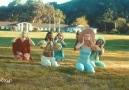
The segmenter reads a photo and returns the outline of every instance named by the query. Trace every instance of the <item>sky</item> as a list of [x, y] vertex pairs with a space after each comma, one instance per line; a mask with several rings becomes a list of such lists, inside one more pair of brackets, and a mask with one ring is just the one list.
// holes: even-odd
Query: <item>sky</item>
[[[45, 3], [50, 2], [57, 2], [58, 4], [63, 3], [70, 1], [71, 0], [41, 0]], [[13, 1], [14, 0], [0, 0], [0, 6], [7, 6], [9, 3]], [[24, 1], [25, 1], [26, 0], [24, 0]]]

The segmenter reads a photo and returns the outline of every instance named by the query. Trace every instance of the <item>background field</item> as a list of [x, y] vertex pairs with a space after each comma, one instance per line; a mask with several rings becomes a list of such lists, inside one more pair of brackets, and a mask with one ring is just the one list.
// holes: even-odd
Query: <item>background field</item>
[[[64, 33], [65, 38], [65, 42], [69, 45], [64, 50], [64, 52], [66, 57], [66, 61], [64, 61], [60, 62], [61, 66], [57, 68], [53, 67], [47, 67], [41, 66], [40, 61], [40, 57], [42, 53], [42, 51], [37, 45], [37, 43], [45, 37], [46, 33], [42, 32], [33, 32], [29, 33], [29, 37], [33, 39], [36, 45], [35, 47], [31, 47], [32, 51], [33, 60], [31, 61], [14, 61], [13, 56], [11, 48], [11, 39], [15, 37], [18, 37], [20, 33], [18, 32], [12, 32], [0, 31], [0, 81], [3, 77], [3, 79], [9, 80], [7, 79], [11, 79], [14, 81], [10, 83], [9, 84], [5, 82], [0, 82], [0, 90], [129, 90], [129, 36], [121, 35], [116, 35], [98, 34], [97, 33], [96, 38], [100, 36], [104, 36], [106, 40], [105, 50], [106, 48], [106, 50], [101, 59], [106, 65], [107, 67], [103, 69], [104, 68], [95, 68], [96, 73], [92, 74], [87, 72], [78, 72], [75, 68], [75, 64], [79, 56], [79, 51], [73, 51], [73, 49], [75, 42], [75, 34]], [[56, 33], [53, 34], [56, 35]]]

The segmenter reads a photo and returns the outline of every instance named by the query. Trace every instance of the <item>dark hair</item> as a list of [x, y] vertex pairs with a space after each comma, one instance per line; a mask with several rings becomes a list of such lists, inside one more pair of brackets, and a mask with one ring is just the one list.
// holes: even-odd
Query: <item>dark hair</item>
[[104, 45], [104, 41], [101, 39], [99, 39], [96, 41], [96, 45], [97, 45], [99, 40], [102, 40], [102, 41]]
[[76, 33], [76, 36], [78, 36], [80, 32], [79, 29]]
[[46, 34], [45, 41], [49, 40], [48, 39], [48, 35], [50, 34], [54, 34], [52, 32], [49, 32]]

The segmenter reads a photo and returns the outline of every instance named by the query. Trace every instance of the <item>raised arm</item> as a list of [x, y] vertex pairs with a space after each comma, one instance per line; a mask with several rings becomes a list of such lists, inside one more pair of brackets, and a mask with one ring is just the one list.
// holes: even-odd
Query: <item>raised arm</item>
[[100, 48], [101, 50], [100, 51], [100, 55], [104, 54], [105, 50], [103, 44]]
[[46, 48], [47, 42], [45, 40], [41, 40], [38, 44], [38, 45], [42, 50], [45, 46]]
[[35, 43], [31, 40], [33, 39], [29, 38], [29, 43], [31, 46], [35, 46]]
[[80, 49], [84, 43], [77, 43], [77, 45], [75, 47], [76, 49]]
[[11, 40], [12, 43], [16, 42], [16, 39], [18, 38], [15, 38]]
[[82, 43], [78, 42], [75, 47], [77, 49], [79, 49], [83, 46], [84, 42], [84, 36], [83, 39]]

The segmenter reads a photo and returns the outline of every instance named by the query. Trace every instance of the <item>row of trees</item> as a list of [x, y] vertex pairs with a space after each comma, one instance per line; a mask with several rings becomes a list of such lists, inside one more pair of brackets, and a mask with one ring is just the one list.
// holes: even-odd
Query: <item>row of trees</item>
[[56, 9], [60, 9], [61, 10], [65, 13], [66, 17], [66, 22], [72, 23], [77, 19], [75, 18], [82, 17], [82, 16], [87, 18], [84, 19], [89, 22], [89, 26], [93, 27], [97, 27], [99, 31], [104, 31], [109, 32], [114, 28], [116, 28], [121, 33], [127, 33], [128, 29], [129, 30], [128, 26], [129, 18], [129, 10], [128, 6], [129, 4], [129, 0], [72, 0], [66, 3], [60, 4], [60, 5], [56, 3], [55, 2], [51, 3]]
[[0, 9], [0, 21], [9, 21], [24, 22], [43, 23], [64, 23], [65, 17], [65, 16], [61, 10], [57, 9], [55, 9], [53, 5], [47, 4], [45, 4], [41, 1], [43, 0], [27, 0], [23, 5], [22, 1], [24, 0], [14, 0], [13, 2], [9, 3], [10, 4], [6, 7], [7, 6], [1, 6]]
[[46, 23], [58, 23], [73, 24], [77, 24], [75, 25], [81, 24], [87, 26], [94, 27], [98, 28], [98, 31], [110, 32], [111, 30], [115, 30], [116, 32], [116, 28], [120, 33], [124, 34], [128, 32], [129, 32], [129, 10], [128, 6], [129, 4], [129, 0], [87, 0], [72, 0], [66, 3], [60, 4], [55, 3], [57, 2], [53, 2], [49, 4], [45, 4], [41, 1], [43, 0], [28, 0], [24, 3], [22, 2], [26, 0], [14, 0], [14, 1], [10, 3], [7, 7], [5, 6], [0, 7], [0, 21], [12, 21], [21, 22]]

